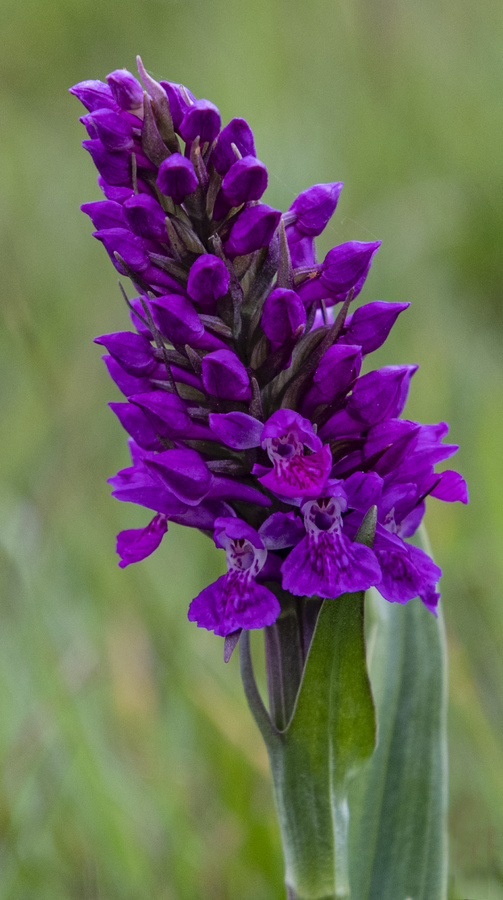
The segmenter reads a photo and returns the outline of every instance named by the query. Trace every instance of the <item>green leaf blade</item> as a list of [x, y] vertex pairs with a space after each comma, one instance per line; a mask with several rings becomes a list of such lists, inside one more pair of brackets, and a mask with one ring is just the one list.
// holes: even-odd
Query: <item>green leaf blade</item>
[[325, 601], [319, 615], [293, 717], [282, 737], [281, 745], [269, 746], [278, 813], [286, 861], [286, 881], [300, 900], [319, 900], [326, 897], [350, 897], [347, 866], [348, 784], [355, 772], [373, 752], [376, 732], [375, 711], [366, 669], [363, 618], [364, 594], [356, 593]]
[[372, 762], [356, 780], [350, 795], [350, 873], [353, 896], [360, 900], [445, 900], [447, 893], [447, 855], [446, 822], [447, 800], [446, 689], [445, 637], [441, 610], [437, 619], [416, 599], [403, 606], [389, 603], [373, 590], [372, 601], [377, 621], [371, 654], [370, 675], [379, 718], [379, 741]]

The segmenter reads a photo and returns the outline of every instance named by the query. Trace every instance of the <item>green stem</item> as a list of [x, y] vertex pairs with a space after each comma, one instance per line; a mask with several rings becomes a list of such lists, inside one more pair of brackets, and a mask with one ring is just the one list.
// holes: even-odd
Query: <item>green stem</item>
[[[366, 668], [364, 630], [364, 593], [358, 592], [323, 601], [305, 660], [305, 647], [310, 631], [304, 613], [312, 601], [281, 594], [282, 615], [266, 633], [267, 672], [271, 715], [265, 709], [254, 679], [248, 631], [243, 631], [240, 643], [241, 672], [248, 703], [266, 743], [273, 778], [274, 794], [285, 860], [285, 880], [289, 900], [350, 900], [348, 869], [348, 785], [353, 776], [374, 751], [376, 734], [375, 712]], [[364, 519], [356, 539], [363, 543], [372, 544], [377, 510], [373, 507]]]
[[282, 609], [281, 615], [274, 624], [264, 629], [269, 706], [271, 718], [279, 730], [285, 730], [292, 716], [298, 691], [301, 681], [305, 659], [302, 628], [302, 605], [303, 601], [299, 598], [294, 598], [282, 592], [280, 598]]

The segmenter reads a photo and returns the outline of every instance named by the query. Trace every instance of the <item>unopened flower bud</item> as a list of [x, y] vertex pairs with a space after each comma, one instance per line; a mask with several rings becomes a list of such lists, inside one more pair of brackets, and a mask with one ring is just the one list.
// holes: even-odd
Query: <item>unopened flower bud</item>
[[187, 159], [178, 153], [174, 153], [162, 162], [159, 168], [157, 179], [157, 184], [164, 195], [172, 197], [173, 201], [178, 204], [182, 202], [185, 197], [194, 192], [198, 184], [198, 181], [191, 161]]
[[151, 306], [153, 318], [161, 333], [173, 343], [183, 345], [192, 343], [201, 338], [204, 333], [204, 328], [190, 301], [180, 295], [168, 294], [151, 300]]
[[249, 377], [244, 366], [235, 353], [230, 350], [220, 350], [207, 354], [202, 361], [202, 378], [205, 389], [211, 394], [222, 399], [235, 400], [249, 399], [251, 394], [249, 381]]
[[249, 155], [235, 162], [224, 177], [222, 184], [222, 190], [225, 197], [231, 206], [238, 206], [250, 201], [259, 200], [267, 187], [268, 178], [266, 166], [254, 156]]
[[236, 161], [236, 156], [232, 146], [234, 144], [243, 157], [250, 155], [255, 156], [255, 150], [253, 134], [249, 125], [243, 118], [233, 118], [221, 131], [214, 149], [211, 156], [211, 161], [218, 173], [224, 175]]
[[226, 245], [226, 251], [230, 257], [248, 254], [269, 244], [279, 224], [281, 217], [281, 212], [272, 208], [265, 204], [247, 207], [239, 216], [234, 224]]
[[148, 195], [144, 194], [133, 195], [126, 200], [123, 205], [124, 216], [133, 233], [143, 238], [167, 241], [167, 235], [165, 217], [164, 211], [158, 202]]
[[89, 118], [96, 130], [97, 136], [107, 150], [116, 151], [131, 149], [133, 145], [132, 130], [131, 124], [121, 115], [110, 109], [99, 109], [90, 114]]
[[76, 96], [90, 112], [105, 107], [117, 110], [117, 105], [112, 94], [110, 87], [105, 83], [98, 80], [86, 80], [75, 85], [69, 89], [69, 92]]
[[295, 333], [300, 325], [306, 325], [306, 311], [301, 299], [295, 291], [282, 288], [275, 288], [265, 300], [261, 321], [262, 329], [271, 342], [273, 350], [285, 343], [289, 337]]
[[210, 101], [201, 99], [194, 102], [186, 111], [180, 126], [180, 133], [185, 141], [191, 141], [199, 136], [201, 143], [207, 142], [212, 142], [219, 133], [221, 121], [219, 112], [216, 106]]
[[190, 270], [187, 288], [189, 296], [200, 305], [203, 312], [208, 313], [214, 313], [216, 301], [227, 293], [230, 278], [228, 270], [222, 260], [212, 254], [203, 254], [195, 261]]
[[137, 79], [126, 69], [116, 69], [107, 76], [107, 82], [111, 90], [115, 101], [122, 110], [135, 110], [143, 106], [143, 91], [141, 86]]
[[166, 93], [169, 105], [170, 112], [175, 130], [179, 132], [180, 125], [191, 103], [195, 103], [196, 99], [190, 90], [184, 87], [183, 85], [164, 81], [159, 82]]
[[82, 142], [83, 147], [89, 152], [97, 169], [107, 183], [111, 185], [115, 185], [130, 186], [131, 178], [131, 157], [129, 152], [125, 150], [115, 151], [110, 151], [105, 148], [100, 140], [87, 140]]
[[288, 225], [287, 236], [294, 241], [300, 239], [304, 236], [317, 236], [323, 231], [334, 212], [343, 186], [342, 182], [316, 184], [301, 193], [292, 204], [289, 210], [285, 215], [285, 220]]

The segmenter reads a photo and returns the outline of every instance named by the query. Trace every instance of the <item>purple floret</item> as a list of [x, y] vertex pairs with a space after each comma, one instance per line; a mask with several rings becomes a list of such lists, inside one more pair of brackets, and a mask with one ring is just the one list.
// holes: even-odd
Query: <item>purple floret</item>
[[251, 154], [235, 161], [223, 179], [222, 186], [223, 195], [230, 205], [235, 207], [250, 201], [259, 200], [267, 187], [268, 178], [266, 166]]
[[167, 517], [160, 513], [153, 518], [149, 525], [142, 529], [132, 529], [120, 532], [117, 536], [117, 544], [116, 551], [120, 558], [119, 565], [122, 569], [133, 563], [143, 560], [157, 549], [163, 537], [167, 530]]
[[253, 134], [249, 125], [244, 119], [236, 118], [230, 121], [221, 131], [211, 156], [211, 162], [219, 174], [224, 175], [236, 161], [236, 155], [232, 145], [234, 144], [239, 154], [243, 157], [250, 156], [255, 156], [255, 150]]
[[232, 257], [249, 254], [265, 246], [269, 245], [278, 227], [281, 217], [281, 213], [264, 204], [247, 207], [237, 219], [231, 231], [230, 236], [226, 244], [226, 253]]
[[116, 69], [107, 76], [107, 82], [115, 101], [120, 108], [125, 111], [130, 110], [135, 110], [143, 106], [143, 90], [137, 79], [127, 69]]
[[179, 132], [181, 123], [187, 110], [191, 103], [195, 103], [196, 98], [184, 85], [162, 81], [160, 83], [166, 93], [168, 101], [171, 117], [175, 130]]
[[118, 109], [117, 105], [110, 88], [107, 84], [98, 80], [86, 80], [75, 85], [69, 89], [70, 93], [74, 94], [86, 108], [91, 112], [97, 109], [104, 108]]
[[212, 630], [218, 635], [225, 636], [241, 628], [260, 628], [273, 623], [280, 612], [280, 605], [274, 593], [256, 581], [266, 562], [268, 552], [259, 533], [240, 519], [228, 518], [216, 519], [215, 543], [226, 550], [228, 572], [200, 593], [191, 603], [188, 616], [190, 621], [196, 621], [199, 626]]
[[306, 535], [291, 552], [282, 566], [284, 588], [297, 596], [315, 596], [333, 598], [345, 592], [365, 590], [381, 581], [381, 572], [379, 564], [373, 551], [364, 545], [352, 542], [343, 532], [342, 513], [347, 509], [348, 503], [343, 487], [339, 484], [325, 492], [315, 500], [306, 502], [302, 506]]
[[198, 183], [192, 162], [176, 152], [163, 161], [160, 166], [157, 178], [157, 184], [162, 193], [172, 198], [175, 203], [181, 203], [184, 198], [195, 191]]
[[126, 222], [133, 233], [142, 238], [168, 242], [166, 227], [166, 215], [160, 204], [151, 195], [140, 194], [128, 197], [123, 204], [123, 212]]
[[317, 184], [304, 191], [297, 197], [284, 217], [287, 228], [287, 234], [288, 240], [294, 243], [307, 236], [318, 236], [324, 230], [335, 210], [343, 185], [340, 181], [336, 183]]
[[130, 153], [126, 150], [119, 150], [113, 151], [107, 150], [99, 138], [83, 141], [83, 146], [90, 154], [96, 167], [103, 178], [109, 185], [131, 187], [131, 158]]
[[[297, 498], [317, 496], [322, 490], [332, 468], [332, 459], [329, 445], [323, 445], [319, 437], [315, 434], [311, 423], [297, 413], [287, 409], [282, 409], [273, 414], [266, 423], [261, 433], [261, 445], [266, 451], [274, 468], [258, 478], [260, 483], [274, 493], [284, 498]], [[305, 453], [306, 449], [312, 452]]]
[[180, 133], [185, 141], [191, 141], [198, 137], [202, 143], [213, 141], [219, 133], [221, 121], [219, 112], [216, 106], [210, 101], [203, 99], [194, 101], [187, 109], [179, 126]]
[[233, 401], [246, 400], [250, 398], [250, 387], [249, 376], [243, 364], [233, 351], [222, 349], [207, 354], [201, 361], [203, 386], [210, 395]]
[[229, 285], [230, 277], [228, 269], [222, 260], [212, 254], [203, 254], [197, 258], [191, 267], [188, 278], [187, 291], [190, 297], [200, 305], [202, 312], [211, 313], [215, 312], [217, 300], [226, 295]]

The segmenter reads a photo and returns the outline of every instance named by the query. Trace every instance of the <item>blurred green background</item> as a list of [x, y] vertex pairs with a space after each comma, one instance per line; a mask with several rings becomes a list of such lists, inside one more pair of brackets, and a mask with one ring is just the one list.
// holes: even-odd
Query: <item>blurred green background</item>
[[222, 570], [222, 558], [205, 537], [174, 527], [153, 558], [120, 572], [115, 562], [115, 532], [147, 523], [148, 513], [110, 499], [106, 478], [128, 461], [125, 436], [105, 402], [117, 398], [92, 336], [129, 327], [113, 269], [78, 205], [99, 198], [93, 164], [81, 147], [81, 106], [66, 90], [78, 80], [104, 77], [117, 66], [134, 69], [137, 51], [155, 77], [181, 82], [218, 105], [224, 120], [244, 115], [254, 130], [258, 155], [269, 167], [268, 202], [285, 210], [300, 191], [316, 181], [344, 180], [346, 187], [320, 250], [349, 239], [384, 240], [361, 299], [412, 300], [376, 363], [420, 363], [406, 414], [423, 421], [449, 420], [452, 439], [462, 445], [456, 461], [471, 489], [469, 508], [431, 501], [426, 523], [444, 576], [442, 584], [450, 650], [451, 892], [454, 898], [503, 899], [503, 515], [502, 247], [503, 243], [503, 6], [495, 0], [251, 0], [247, 3], [213, 0], [80, 2], [76, 0], [3, 0], [0, 63], [1, 118], [1, 394], [0, 898], [11, 900], [272, 900], [283, 896], [281, 856], [264, 751], [243, 700], [236, 659], [224, 667], [221, 640], [186, 622], [188, 601]]

